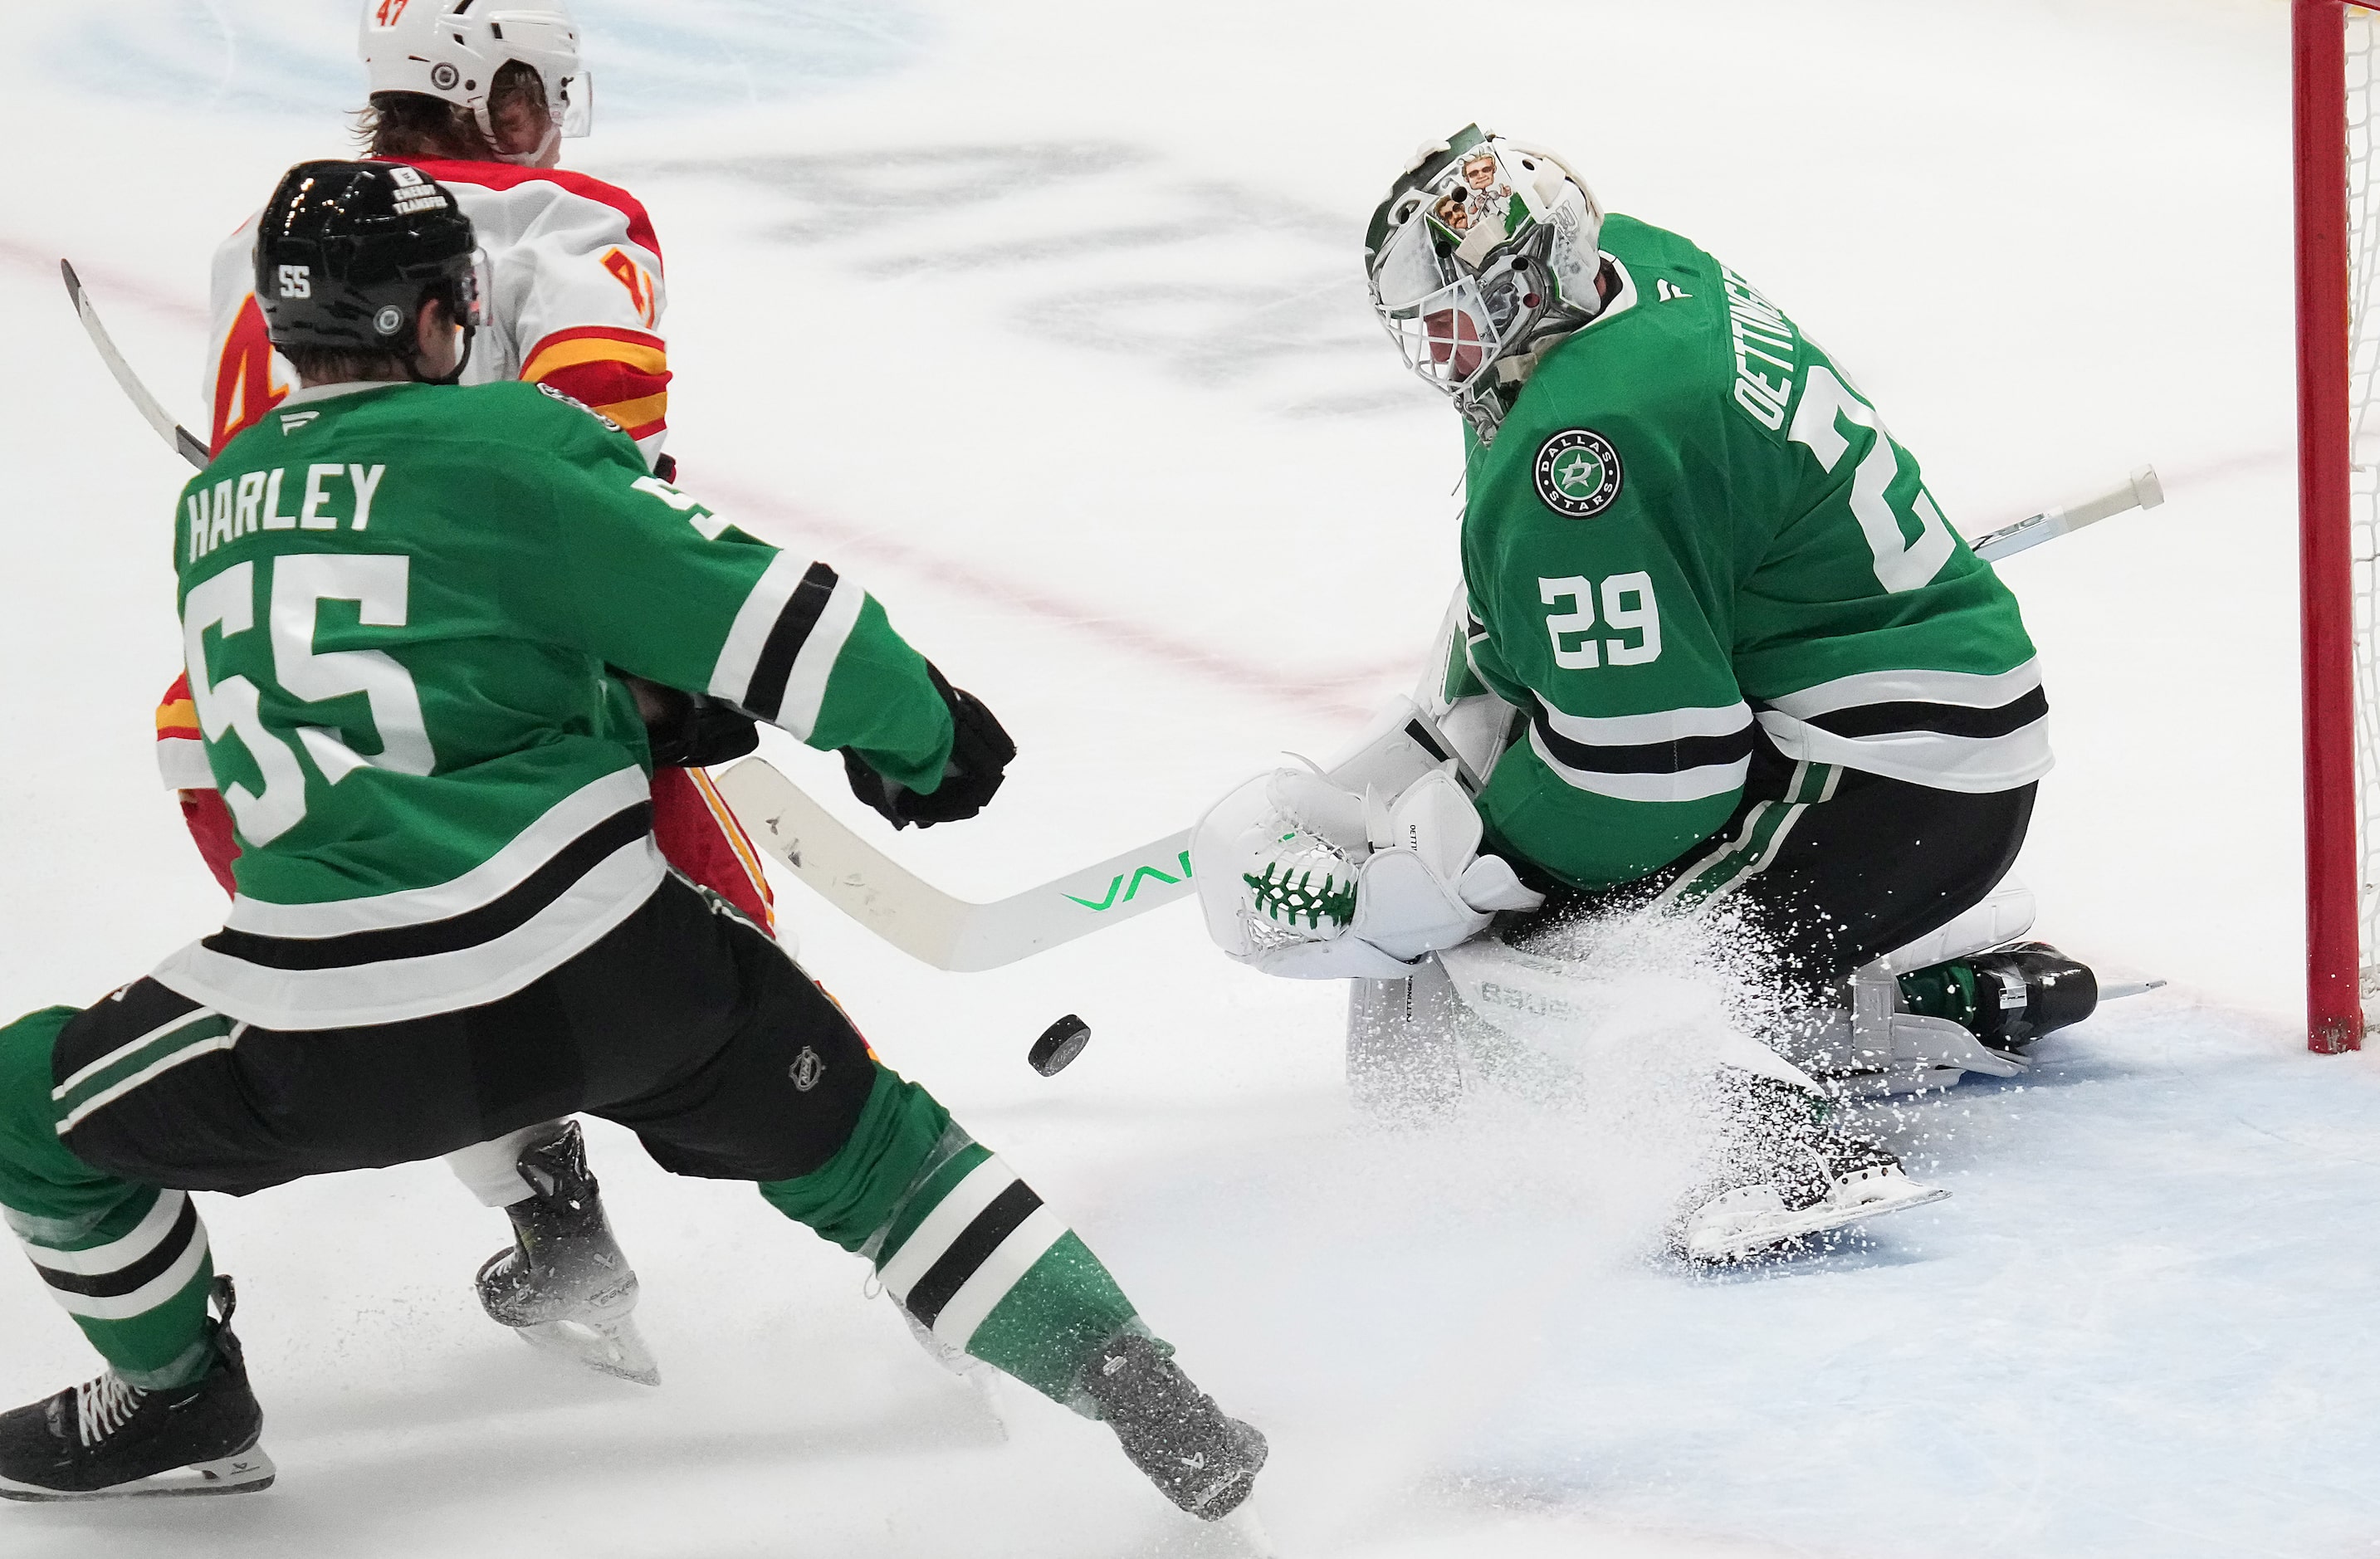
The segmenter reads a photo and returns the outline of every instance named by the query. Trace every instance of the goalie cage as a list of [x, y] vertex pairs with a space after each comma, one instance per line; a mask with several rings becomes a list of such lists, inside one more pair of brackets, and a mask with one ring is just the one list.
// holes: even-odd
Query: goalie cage
[[2362, 1048], [2366, 993], [2380, 993], [2380, 421], [2373, 419], [2380, 387], [2380, 180], [2374, 165], [2375, 76], [2380, 75], [2380, 0], [2292, 0], [2298, 292], [2301, 632], [2306, 858], [2309, 1045], [2331, 1054]]

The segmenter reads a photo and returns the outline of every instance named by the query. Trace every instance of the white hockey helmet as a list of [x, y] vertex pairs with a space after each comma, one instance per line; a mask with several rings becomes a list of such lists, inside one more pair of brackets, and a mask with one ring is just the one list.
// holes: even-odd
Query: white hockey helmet
[[1412, 371], [1448, 394], [1483, 436], [1490, 439], [1506, 403], [1540, 347], [1594, 317], [1603, 305], [1595, 283], [1602, 265], [1597, 245], [1603, 213], [1590, 189], [1559, 157], [1483, 130], [1475, 125], [1421, 150], [1374, 214], [1365, 242], [1367, 279], [1374, 307]]
[[359, 48], [371, 92], [400, 91], [432, 96], [471, 110], [484, 133], [495, 136], [488, 102], [497, 71], [509, 61], [518, 61], [538, 71], [553, 127], [546, 145], [531, 152], [505, 155], [506, 162], [534, 164], [550, 148], [552, 135], [581, 138], [591, 128], [593, 104], [592, 79], [581, 62], [578, 28], [561, 0], [365, 0], [359, 29]]

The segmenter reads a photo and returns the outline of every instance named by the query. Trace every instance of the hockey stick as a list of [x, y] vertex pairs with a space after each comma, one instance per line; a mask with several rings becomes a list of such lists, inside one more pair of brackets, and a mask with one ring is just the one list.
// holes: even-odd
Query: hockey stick
[[1979, 558], [1994, 563], [2131, 508], [2152, 509], [2165, 502], [2160, 481], [2153, 467], [2144, 466], [2134, 470], [2125, 485], [2086, 501], [2061, 508], [2052, 508], [1975, 537], [1969, 545]]
[[836, 907], [892, 945], [941, 969], [968, 973], [1001, 967], [1185, 896], [1192, 891], [1186, 829], [1004, 899], [984, 904], [957, 899], [922, 881], [853, 833], [764, 760], [749, 759], [717, 777], [714, 785], [758, 842]]
[[148, 390], [124, 359], [101, 321], [70, 262], [61, 259], [60, 264], [65, 285], [81, 323], [112, 375], [143, 419], [164, 442], [193, 467], [203, 469], [210, 462], [206, 445], [177, 423]]

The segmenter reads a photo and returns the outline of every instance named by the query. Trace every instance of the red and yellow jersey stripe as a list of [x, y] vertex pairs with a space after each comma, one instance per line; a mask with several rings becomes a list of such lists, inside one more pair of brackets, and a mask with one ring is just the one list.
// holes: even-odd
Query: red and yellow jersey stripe
[[215, 376], [209, 445], [211, 454], [219, 454], [234, 436], [261, 420], [289, 393], [291, 386], [279, 382], [275, 355], [261, 307], [252, 292], [243, 299], [221, 347]]
[[210, 790], [215, 783], [203, 746], [202, 736], [186, 673], [167, 689], [155, 713], [156, 752], [161, 778], [167, 788], [178, 790]]
[[520, 377], [526, 383], [547, 384], [617, 422], [632, 438], [642, 440], [665, 431], [668, 384], [671, 378], [664, 344], [657, 335], [602, 325], [559, 330], [540, 341], [525, 360]]

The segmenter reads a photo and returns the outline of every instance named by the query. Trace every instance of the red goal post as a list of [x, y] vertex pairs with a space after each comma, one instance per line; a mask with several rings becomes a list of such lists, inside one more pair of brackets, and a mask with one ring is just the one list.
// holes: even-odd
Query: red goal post
[[2362, 1047], [2364, 968], [2380, 961], [2380, 865], [2368, 853], [2380, 836], [2380, 462], [2356, 467], [2354, 439], [2380, 385], [2380, 201], [2374, 163], [2375, 61], [2380, 58], [2380, 0], [2292, 0], [2298, 316], [2301, 628], [2308, 969], [2307, 1025], [2310, 1049], [2328, 1054]]

